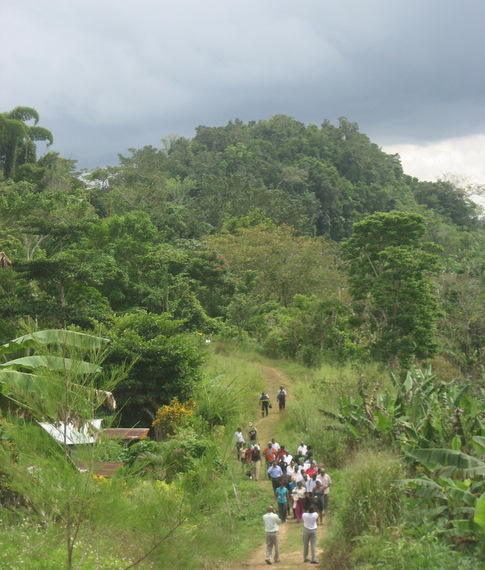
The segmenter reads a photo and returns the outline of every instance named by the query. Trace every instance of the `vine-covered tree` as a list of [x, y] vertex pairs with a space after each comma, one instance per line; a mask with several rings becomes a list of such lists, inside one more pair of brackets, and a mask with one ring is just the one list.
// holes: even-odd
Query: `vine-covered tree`
[[348, 264], [348, 274], [351, 294], [356, 302], [356, 310], [360, 316], [362, 325], [371, 334], [369, 342], [375, 356], [388, 361], [397, 358], [405, 366], [414, 358], [426, 358], [435, 354], [437, 347], [435, 338], [438, 313], [437, 294], [429, 275], [438, 269], [438, 255], [427, 250], [432, 246], [423, 241], [426, 230], [425, 219], [419, 215], [395, 211], [388, 213], [377, 213], [354, 225], [354, 234], [341, 247]]

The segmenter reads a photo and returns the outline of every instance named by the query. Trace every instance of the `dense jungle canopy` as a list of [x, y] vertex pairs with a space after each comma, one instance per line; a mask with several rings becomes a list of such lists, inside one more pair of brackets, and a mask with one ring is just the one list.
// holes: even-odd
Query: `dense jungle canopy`
[[149, 146], [119, 156], [119, 164], [77, 173], [75, 162], [50, 151], [37, 159], [35, 141], [53, 142], [53, 134], [37, 125], [40, 117], [34, 109], [20, 107], [0, 115], [0, 248], [4, 255], [0, 272], [0, 338], [4, 343], [18, 335], [24, 323], [41, 328], [72, 327], [90, 332], [100, 326], [112, 342], [108, 362], [137, 361], [118, 390], [124, 423], [153, 420], [156, 410], [174, 396], [189, 397], [200, 376], [198, 343], [207, 338], [251, 342], [271, 357], [294, 359], [313, 367], [324, 358], [344, 362], [373, 358], [396, 366], [433, 360], [454, 373], [479, 378], [485, 360], [485, 254], [484, 224], [480, 208], [468, 198], [467, 190], [448, 180], [425, 182], [404, 174], [399, 156], [386, 154], [348, 119], [307, 125], [283, 114], [245, 123], [237, 119], [222, 127], [198, 126], [192, 139], [170, 135], [159, 149]]

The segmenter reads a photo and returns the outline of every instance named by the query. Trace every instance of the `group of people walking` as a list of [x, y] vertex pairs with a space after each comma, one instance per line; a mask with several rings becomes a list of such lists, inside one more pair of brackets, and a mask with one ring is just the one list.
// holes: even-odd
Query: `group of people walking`
[[[274, 562], [279, 561], [279, 546], [275, 530], [268, 530], [267, 521], [272, 520], [272, 526], [287, 522], [289, 518], [293, 516], [297, 523], [303, 522], [303, 552], [304, 562], [318, 563], [315, 553], [317, 524], [323, 524], [323, 517], [329, 505], [329, 488], [332, 481], [322, 465], [318, 466], [310, 447], [301, 442], [294, 457], [290, 455], [283, 445], [279, 446], [274, 437], [264, 450], [268, 475], [272, 483], [275, 501], [278, 508], [278, 515], [272, 506], [263, 517], [265, 523], [266, 543], [266, 562], [271, 565], [271, 555], [274, 547]], [[268, 515], [275, 514], [278, 520], [273, 516]], [[311, 550], [311, 559], [308, 557]]]
[[[272, 406], [268, 392], [263, 391], [259, 397], [259, 401], [261, 408], [261, 412], [263, 418], [268, 415], [269, 410]], [[276, 395], [278, 403], [279, 409], [281, 411], [285, 409], [286, 405], [286, 401], [287, 393], [283, 386], [281, 386]]]
[[278, 525], [286, 522], [292, 518], [303, 526], [303, 552], [304, 562], [318, 563], [315, 551], [317, 534], [317, 525], [323, 523], [323, 518], [329, 506], [329, 491], [331, 480], [324, 467], [315, 460], [311, 446], [301, 442], [295, 454], [291, 455], [284, 445], [279, 445], [273, 437], [262, 451], [258, 441], [258, 433], [256, 427], [250, 422], [247, 445], [240, 427], [235, 434], [236, 446], [238, 450], [238, 457], [241, 461], [248, 476], [258, 481], [260, 477], [261, 464], [264, 462], [267, 475], [272, 484], [273, 498], [277, 510], [271, 505], [263, 517], [266, 541], [266, 563], [271, 564], [271, 557], [274, 548], [274, 561], [279, 562]]
[[[323, 518], [329, 506], [329, 491], [331, 480], [322, 464], [318, 465], [314, 457], [311, 446], [301, 441], [296, 453], [292, 455], [284, 445], [279, 445], [273, 437], [262, 451], [256, 426], [250, 423], [246, 438], [240, 427], [234, 435], [238, 458], [241, 462], [247, 475], [256, 481], [260, 479], [261, 464], [264, 464], [267, 476], [272, 484], [273, 498], [277, 511], [273, 505], [269, 506], [263, 518], [265, 528], [266, 548], [265, 562], [272, 565], [271, 558], [274, 549], [274, 562], [279, 562], [279, 525], [293, 518], [298, 523], [302, 523], [303, 531], [303, 561], [318, 564], [316, 557], [317, 524], [323, 524]], [[259, 398], [262, 417], [268, 416], [268, 410], [272, 407], [269, 394], [263, 391]], [[276, 395], [280, 412], [286, 409], [287, 392], [282, 385]]]

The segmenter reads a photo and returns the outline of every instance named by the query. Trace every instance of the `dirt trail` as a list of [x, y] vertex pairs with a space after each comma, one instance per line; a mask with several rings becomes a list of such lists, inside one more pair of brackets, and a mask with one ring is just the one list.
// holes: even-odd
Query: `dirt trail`
[[[318, 527], [317, 550], [317, 558], [320, 563], [317, 567], [303, 562], [303, 547], [302, 538], [303, 528], [302, 523], [297, 523], [295, 519], [289, 518], [287, 522], [279, 526], [280, 558], [281, 562], [274, 564], [277, 570], [291, 568], [319, 568], [323, 559], [323, 551], [318, 546], [328, 523], [328, 518], [324, 518], [324, 524]], [[274, 435], [276, 427], [282, 417], [287, 412], [279, 412], [276, 398], [276, 394], [280, 386], [284, 386], [288, 393], [288, 407], [291, 408], [292, 385], [291, 380], [278, 370], [267, 366], [262, 366], [261, 370], [266, 380], [265, 388], [271, 398], [272, 407], [267, 417], [262, 418], [260, 414], [254, 422], [258, 431], [258, 437], [262, 450]], [[234, 569], [261, 568], [268, 568], [265, 559], [264, 527], [261, 520], [261, 545], [248, 555], [247, 559], [243, 562], [229, 566]], [[264, 459], [261, 468], [260, 481], [256, 483], [268, 489], [268, 505], [274, 502], [271, 482], [265, 476]], [[295, 543], [294, 534], [300, 538]]]

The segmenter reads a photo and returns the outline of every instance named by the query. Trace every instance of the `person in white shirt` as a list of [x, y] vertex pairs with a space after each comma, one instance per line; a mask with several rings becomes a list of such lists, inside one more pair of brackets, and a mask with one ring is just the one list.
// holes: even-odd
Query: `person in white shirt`
[[302, 484], [305, 485], [305, 482], [308, 477], [306, 474], [304, 469], [302, 468], [298, 468], [297, 471], [297, 478], [296, 482], [298, 483], [298, 482], [302, 481]]
[[245, 445], [245, 440], [242, 431], [240, 427], [239, 426], [234, 434], [234, 438], [233, 438], [236, 443], [237, 453], [237, 458], [239, 461], [240, 457], [241, 450]]
[[306, 497], [306, 490], [302, 483], [301, 479], [297, 484], [297, 485], [293, 491], [292, 495], [295, 503], [295, 515], [297, 523], [301, 521], [303, 515]]
[[293, 458], [291, 454], [286, 450], [286, 452], [284, 456], [284, 460], [288, 467], [290, 464]]
[[[296, 465], [295, 464], [294, 460], [290, 459], [289, 463], [287, 467], [286, 474], [291, 478], [298, 475], [298, 469]], [[287, 456], [290, 457], [292, 456]]]
[[309, 562], [308, 554], [309, 552], [309, 542], [311, 546], [311, 564], [318, 564], [315, 552], [318, 514], [315, 510], [314, 506], [310, 505], [308, 512], [303, 513], [302, 517], [303, 519], [303, 546], [304, 562]]
[[275, 438], [272, 438], [272, 446], [275, 452], [277, 453], [279, 451], [280, 447], [280, 446], [275, 440]]
[[329, 488], [332, 483], [329, 475], [325, 471], [325, 467], [320, 468], [318, 477], [317, 477], [320, 481], [324, 490], [324, 509], [325, 507], [324, 514], [328, 510], [329, 500]]
[[309, 498], [313, 497], [313, 491], [316, 486], [316, 472], [313, 477], [309, 477], [307, 474], [307, 478], [305, 482], [306, 490]]
[[306, 455], [307, 451], [307, 446], [303, 443], [305, 442], [301, 441], [300, 445], [297, 450], [298, 456], [303, 457]]
[[278, 525], [282, 522], [278, 515], [275, 512], [273, 506], [269, 506], [266, 515], [263, 515], [263, 520], [265, 527], [266, 554], [265, 559], [267, 564], [271, 564], [271, 555], [274, 546], [274, 562], [276, 563], [280, 561], [279, 554], [279, 529]]

